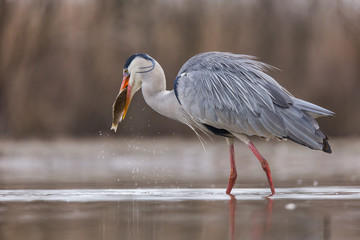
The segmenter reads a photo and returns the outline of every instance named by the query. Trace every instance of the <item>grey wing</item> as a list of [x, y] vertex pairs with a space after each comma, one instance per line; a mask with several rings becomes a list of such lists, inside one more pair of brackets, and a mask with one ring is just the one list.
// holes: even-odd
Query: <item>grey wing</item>
[[283, 88], [272, 78], [263, 71], [270, 67], [263, 63], [259, 62], [248, 56], [213, 52], [200, 54], [189, 60], [181, 69], [174, 85], [174, 89], [179, 102], [190, 117], [199, 124], [220, 130], [225, 130], [229, 132], [245, 134], [249, 136], [255, 135], [270, 138], [289, 138], [298, 143], [317, 149], [321, 149], [325, 135], [320, 131], [316, 122], [309, 113], [313, 109], [317, 110], [316, 115], [326, 115], [326, 111], [331, 112], [315, 105], [295, 98]]

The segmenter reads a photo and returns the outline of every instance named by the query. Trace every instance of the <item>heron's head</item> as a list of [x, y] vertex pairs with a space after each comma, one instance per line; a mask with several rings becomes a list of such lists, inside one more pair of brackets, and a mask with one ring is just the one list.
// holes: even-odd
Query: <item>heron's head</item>
[[117, 130], [118, 123], [124, 119], [132, 98], [136, 92], [140, 89], [142, 84], [144, 75], [154, 70], [156, 61], [146, 54], [134, 54], [126, 60], [123, 70], [123, 78], [121, 86], [120, 91], [113, 105], [113, 121], [111, 129], [115, 131]]

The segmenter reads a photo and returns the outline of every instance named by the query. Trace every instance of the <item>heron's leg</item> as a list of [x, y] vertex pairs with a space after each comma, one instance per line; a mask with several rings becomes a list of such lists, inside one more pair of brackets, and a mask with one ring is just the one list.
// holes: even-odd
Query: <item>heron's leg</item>
[[271, 175], [270, 167], [268, 163], [256, 148], [250, 140], [249, 139], [248, 143], [247, 143], [252, 152], [253, 152], [260, 162], [264, 171], [265, 171], [272, 194], [270, 196], [274, 195], [275, 193], [275, 191]]
[[237, 176], [236, 166], [235, 161], [234, 144], [234, 139], [232, 138], [226, 138], [227, 143], [228, 143], [230, 155], [230, 160], [231, 170], [230, 174], [229, 181], [226, 191], [226, 194], [230, 194], [231, 191], [235, 183]]

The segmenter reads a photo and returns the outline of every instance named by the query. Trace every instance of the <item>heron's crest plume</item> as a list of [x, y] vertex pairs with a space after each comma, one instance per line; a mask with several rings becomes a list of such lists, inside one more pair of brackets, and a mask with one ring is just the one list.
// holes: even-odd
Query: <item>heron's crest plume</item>
[[140, 57], [144, 59], [148, 60], [152, 62], [152, 66], [140, 67], [140, 69], [146, 69], [146, 70], [138, 72], [139, 73], [146, 73], [152, 71], [155, 67], [155, 60], [151, 58], [151, 57], [146, 54], [140, 53], [138, 53], [131, 56], [127, 59], [125, 63], [124, 68], [128, 68], [131, 63], [136, 57]]

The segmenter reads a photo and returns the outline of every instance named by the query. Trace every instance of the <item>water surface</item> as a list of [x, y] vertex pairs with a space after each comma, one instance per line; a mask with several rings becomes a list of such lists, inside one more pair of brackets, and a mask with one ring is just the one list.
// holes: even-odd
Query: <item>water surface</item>
[[246, 147], [239, 144], [235, 147], [239, 177], [231, 196], [224, 194], [229, 172], [229, 165], [226, 144], [222, 142], [209, 142], [204, 150], [197, 140], [153, 139], [110, 140], [105, 138], [98, 140], [62, 140], [46, 142], [40, 141], [23, 142], [1, 141], [0, 149], [0, 239], [185, 239], [360, 239], [360, 146], [359, 141], [346, 139], [332, 141], [334, 154], [330, 155], [288, 143], [258, 142], [259, 149], [270, 162], [277, 194], [270, 198], [265, 175], [256, 159]]

